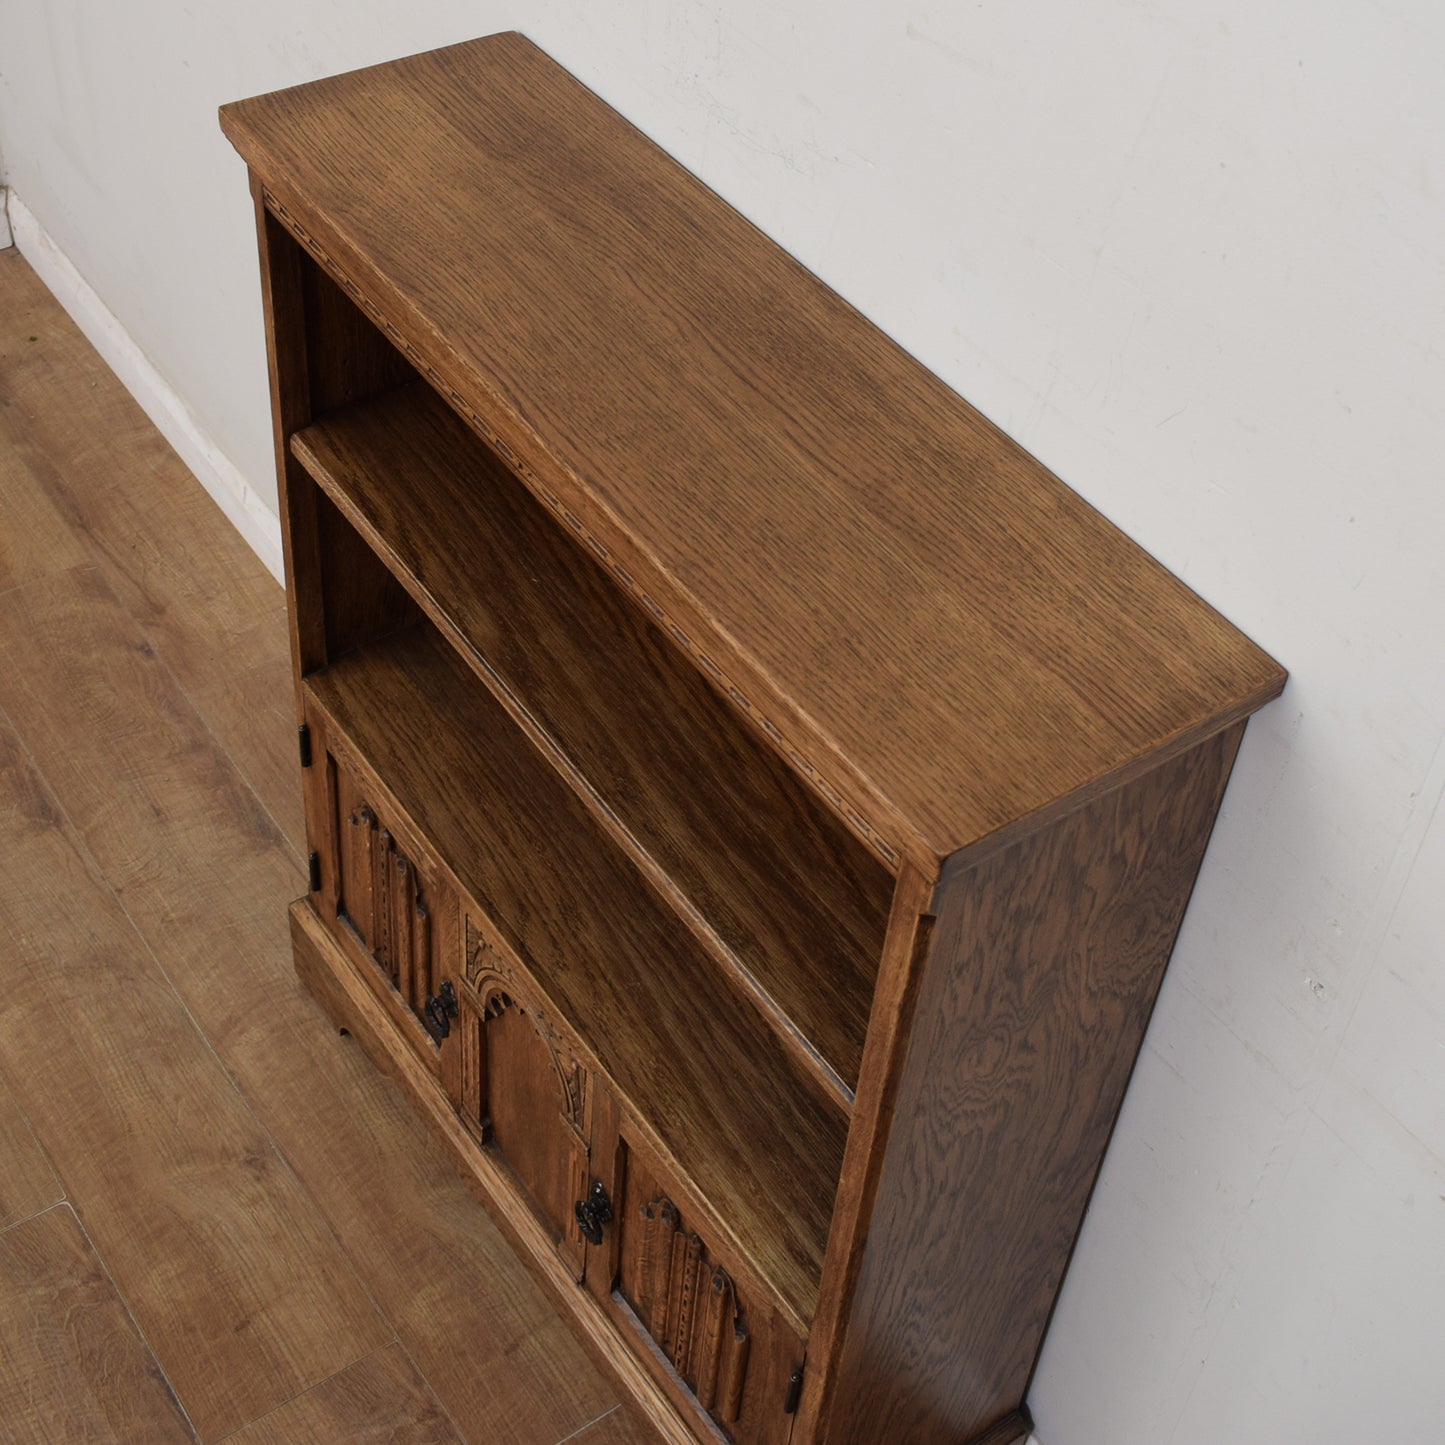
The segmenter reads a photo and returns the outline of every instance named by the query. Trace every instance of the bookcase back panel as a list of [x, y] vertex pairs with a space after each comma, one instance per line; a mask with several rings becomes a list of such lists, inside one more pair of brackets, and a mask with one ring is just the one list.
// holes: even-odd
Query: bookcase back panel
[[332, 660], [419, 620], [422, 614], [405, 589], [364, 542], [329, 498], [318, 491], [315, 501], [315, 516], [321, 556], [320, 597], [327, 659]]
[[303, 252], [299, 264], [305, 329], [309, 399], [312, 415], [324, 415], [340, 407], [398, 385], [415, 375], [411, 367], [324, 269]]

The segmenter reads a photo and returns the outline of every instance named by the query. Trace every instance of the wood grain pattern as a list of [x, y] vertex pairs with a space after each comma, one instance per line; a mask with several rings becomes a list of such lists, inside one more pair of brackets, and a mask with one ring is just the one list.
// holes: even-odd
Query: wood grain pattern
[[[310, 707], [306, 714], [313, 738], [313, 773], [327, 776], [332, 793], [326, 808], [329, 831], [321, 853], [323, 886], [319, 897], [323, 914], [338, 921], [342, 942], [365, 956], [371, 965], [366, 971], [383, 1003], [429, 1068], [440, 1071], [442, 1064], [438, 1044], [427, 1026], [424, 1003], [443, 973], [458, 978], [463, 958], [460, 942], [444, 928], [442, 947], [450, 950], [443, 960], [436, 959], [431, 909], [437, 908], [443, 920], [456, 919], [459, 903], [420, 843], [397, 836], [396, 819], [387, 813], [385, 821], [367, 799], [374, 796], [329, 751], [325, 721]], [[338, 889], [334, 897], [328, 892], [325, 880], [334, 877]]]
[[[65, 1187], [198, 1431], [207, 1436], [225, 1434], [376, 1347], [389, 1336], [337, 1246], [194, 1026], [7, 727], [0, 727], [0, 804], [8, 815], [7, 887], [0, 895], [0, 928], [7, 968], [0, 1008], [0, 1045], [9, 1086], [45, 1144]], [[48, 585], [37, 583], [1, 596], [0, 634], [8, 638], [45, 632], [46, 616], [38, 601], [18, 616], [14, 603]], [[56, 1008], [56, 1000], [88, 1000], [95, 1006]]]
[[413, 594], [519, 721], [560, 761], [581, 793], [650, 869], [650, 875], [729, 967], [738, 967], [821, 1055], [851, 1094], [856, 1080], [893, 880], [878, 859], [847, 831], [771, 750], [739, 726], [732, 709], [676, 652], [675, 644], [627, 602], [615, 584], [432, 393], [416, 384], [344, 411], [297, 434], [292, 450], [407, 584]]
[[307, 354], [306, 260], [299, 246], [262, 204], [259, 184], [252, 175], [251, 182], [256, 225], [280, 521], [296, 717], [301, 714], [300, 678], [327, 661], [325, 623], [320, 593], [321, 565], [317, 511], [318, 489], [290, 457], [287, 443], [291, 433], [311, 420], [310, 370]]
[[828, 1241], [818, 1310], [809, 1339], [810, 1368], [805, 1377], [798, 1419], [799, 1439], [810, 1439], [830, 1405], [882, 1169], [884, 1151], [892, 1124], [934, 925], [931, 883], [909, 864], [900, 873], [892, 907], [860, 1079]]
[[[240, 1042], [247, 1055], [247, 1071], [274, 1070], [262, 1094], [266, 1118], [407, 1349], [466, 1438], [533, 1445], [562, 1438], [617, 1400], [617, 1385], [595, 1366], [505, 1237], [418, 1123], [409, 1102], [371, 1066], [353, 1041], [337, 1037], [293, 979], [275, 980], [266, 1026], [249, 1026]], [[290, 951], [277, 959], [291, 973]]]
[[397, 630], [421, 615], [408, 594], [323, 493], [314, 500], [321, 561], [321, 601], [327, 658], [336, 657], [353, 648]]
[[0, 1230], [39, 1213], [62, 1200], [64, 1193], [28, 1123], [8, 1090], [0, 1084]]
[[365, 1358], [230, 1437], [227, 1445], [296, 1445], [300, 1442], [346, 1442], [350, 1445], [463, 1445], [463, 1441], [424, 1380], [399, 1346], [392, 1344]]
[[933, 904], [938, 918], [831, 1408], [823, 1424], [829, 1441], [872, 1442], [888, 1429], [919, 1445], [971, 1438], [1020, 1403], [1188, 900], [1243, 727], [1236, 727], [942, 887]]
[[523, 38], [507, 34], [225, 107], [221, 124], [256, 172], [346, 274], [366, 290], [425, 369], [474, 407], [530, 473], [733, 678], [751, 705], [922, 867], [1108, 775], [1161, 742], [1215, 730], [1280, 691], [1281, 669], [1027, 454]]
[[1016, 1411], [1011, 1411], [997, 1423], [969, 1442], [969, 1445], [1023, 1445], [1033, 1430], [1032, 1418], [1026, 1408]]
[[52, 574], [83, 563], [86, 558], [74, 536], [18, 454], [7, 444], [0, 445], [0, 591], [38, 576]]
[[[491, 1009], [485, 1026], [486, 1091], [484, 1109], [493, 1129], [492, 1147], [499, 1151], [520, 1179], [525, 1194], [559, 1244], [577, 1234], [572, 1205], [581, 1196], [573, 1193], [572, 1146], [565, 1114], [566, 1104], [551, 1053], [529, 1016], [516, 1003]], [[580, 1280], [582, 1263], [579, 1252], [575, 1262]]]
[[640, 1123], [694, 1183], [802, 1328], [811, 1316], [845, 1136], [845, 1120], [815, 1092], [818, 1086], [719, 976], [712, 962], [617, 853], [585, 808], [533, 751], [494, 701], [433, 633], [417, 630], [351, 655], [308, 680], [308, 692], [389, 790], [415, 829], [460, 870], [461, 890], [476, 899], [536, 980], [550, 1016], [566, 1022]]
[[70, 1209], [57, 1206], [0, 1234], [0, 1438], [14, 1442], [139, 1441], [160, 1445], [196, 1439], [180, 1407]]
[[[301, 699], [329, 756], [304, 784], [321, 882], [292, 914], [298, 970], [412, 1095], [537, 1268], [666, 1428], [747, 1442], [1014, 1442], [1028, 1427], [1023, 1395], [1247, 716], [1284, 686], [1280, 667], [1064, 485], [520, 36], [508, 34], [226, 107], [222, 124], [253, 168], [270, 326], [277, 446], [287, 511]], [[364, 897], [376, 949], [415, 1008], [416, 862], [425, 857], [462, 901], [445, 922], [467, 945], [457, 1035], [434, 1075], [412, 1052], [415, 1019], [382, 985], [337, 906]], [[597, 1244], [558, 1253], [567, 1207], [595, 1176], [626, 1204]], [[796, 1418], [783, 1404], [806, 1341], [809, 1365]]]
[[0, 452], [11, 447], [69, 530], [68, 544], [48, 526], [29, 531], [20, 547], [32, 565], [54, 574], [60, 562], [89, 561], [101, 574], [244, 775], [299, 856], [304, 836], [294, 771], [294, 716], [288, 706], [284, 667], [287, 624], [284, 593], [15, 250], [0, 255]]
[[301, 305], [304, 318], [304, 349], [293, 359], [305, 368], [307, 405], [311, 416], [323, 417], [350, 403], [384, 392], [415, 376], [393, 345], [373, 327], [336, 282], [327, 273], [308, 260], [303, 260], [300, 272]]

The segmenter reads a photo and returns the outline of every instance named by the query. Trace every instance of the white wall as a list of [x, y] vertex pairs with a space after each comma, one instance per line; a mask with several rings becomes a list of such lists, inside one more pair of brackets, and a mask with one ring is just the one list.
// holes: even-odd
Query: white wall
[[1321, 1445], [1445, 1439], [1445, 809], [1445, 487], [1445, 245], [1445, 10], [1434, 0], [1216, 0], [841, 5], [815, 0], [539, 0], [536, 4], [289, 0], [225, 7], [163, 1], [4, 0], [0, 10], [0, 129], [10, 183], [255, 487], [273, 497], [251, 219], [242, 170], [214, 127], [218, 101], [499, 28], [521, 27], [772, 233], [1278, 656], [1294, 672], [1288, 694], [1253, 723], [1032, 1392], [1046, 1445]]

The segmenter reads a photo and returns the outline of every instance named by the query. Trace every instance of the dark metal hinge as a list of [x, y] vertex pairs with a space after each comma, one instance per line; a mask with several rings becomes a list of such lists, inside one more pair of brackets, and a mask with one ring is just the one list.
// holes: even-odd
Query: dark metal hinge
[[309, 853], [308, 862], [309, 888], [312, 893], [319, 892], [321, 887], [321, 862], [319, 852], [313, 851]]
[[787, 1392], [784, 1405], [784, 1412], [790, 1415], [795, 1414], [799, 1406], [804, 1374], [804, 1368], [801, 1364], [791, 1374], [788, 1381]]
[[312, 749], [310, 726], [304, 723], [298, 727], [298, 743], [300, 763], [303, 770], [312, 766]]

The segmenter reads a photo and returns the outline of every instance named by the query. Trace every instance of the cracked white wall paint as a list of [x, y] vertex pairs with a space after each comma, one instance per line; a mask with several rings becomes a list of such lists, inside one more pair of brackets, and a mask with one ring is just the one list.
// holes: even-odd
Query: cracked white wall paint
[[0, 125], [9, 182], [259, 492], [274, 498], [249, 200], [240, 165], [214, 127], [217, 102], [499, 28], [524, 28], [1273, 651], [1294, 672], [1290, 690], [1251, 729], [1031, 1397], [1046, 1445], [1320, 1445], [1445, 1439], [1445, 960], [1445, 645], [1445, 422], [1445, 222], [1439, 138], [1445, 131], [1445, 9], [1428, 0], [1189, 4], [1182, 0], [823, 4], [818, 0], [537, 0], [537, 4], [264, 0], [242, 7], [9, 0], [0, 60]]

